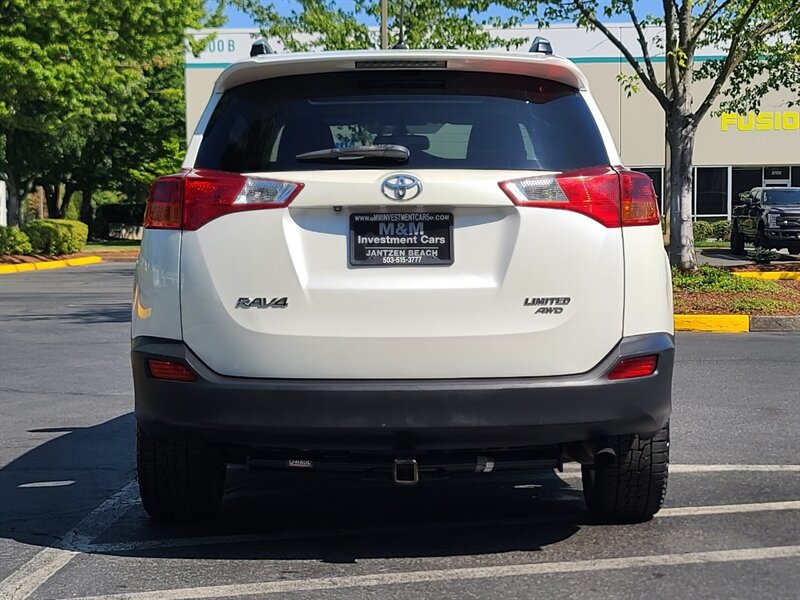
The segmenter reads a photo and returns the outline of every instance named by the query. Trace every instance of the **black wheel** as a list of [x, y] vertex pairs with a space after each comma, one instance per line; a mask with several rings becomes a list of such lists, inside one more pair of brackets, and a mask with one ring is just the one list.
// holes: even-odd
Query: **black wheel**
[[731, 230], [730, 239], [730, 250], [733, 255], [743, 255], [745, 252], [745, 239], [744, 234], [739, 231], [736, 223], [734, 222]]
[[787, 248], [788, 253], [791, 255], [800, 255], [800, 246], [791, 246]]
[[631, 523], [649, 520], [660, 508], [666, 495], [669, 457], [669, 426], [667, 425], [651, 438], [642, 438], [636, 435], [613, 436], [608, 442], [617, 455], [601, 464], [582, 466], [584, 495], [590, 515], [597, 521], [605, 523]]
[[771, 245], [767, 236], [763, 228], [759, 228], [756, 236], [755, 245], [757, 248], [770, 249]]
[[151, 517], [161, 520], [193, 520], [211, 516], [218, 512], [222, 501], [227, 464], [224, 451], [195, 440], [181, 439], [158, 439], [149, 436], [139, 429], [137, 435], [137, 464], [140, 493], [143, 506]]

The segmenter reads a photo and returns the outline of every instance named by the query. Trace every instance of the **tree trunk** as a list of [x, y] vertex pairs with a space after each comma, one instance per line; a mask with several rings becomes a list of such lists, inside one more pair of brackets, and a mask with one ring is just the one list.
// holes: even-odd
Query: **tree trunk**
[[80, 211], [80, 220], [85, 223], [86, 223], [89, 229], [89, 237], [91, 238], [92, 234], [93, 220], [93, 216], [92, 197], [94, 189], [94, 183], [87, 183], [82, 186], [82, 199]]
[[45, 219], [45, 209], [44, 211], [45, 201], [44, 203], [45, 194], [44, 190], [42, 186], [36, 186], [37, 200], [37, 219]]
[[48, 217], [52, 219], [59, 218], [58, 209], [58, 186], [49, 183], [47, 184], [41, 184], [44, 191], [47, 207]]
[[58, 211], [59, 217], [57, 218], [65, 218], [68, 209], [71, 202], [71, 198], [75, 191], [75, 184], [72, 182], [67, 182], [64, 187], [64, 194]]
[[9, 172], [7, 182], [7, 222], [9, 226], [20, 226], [20, 191], [15, 178], [12, 173]]
[[692, 165], [696, 128], [692, 122], [691, 113], [677, 110], [667, 117], [667, 139], [669, 146], [669, 171], [667, 175], [669, 180], [670, 230], [670, 257], [671, 263], [684, 269], [694, 269], [697, 265], [694, 246], [692, 216], [693, 176]]

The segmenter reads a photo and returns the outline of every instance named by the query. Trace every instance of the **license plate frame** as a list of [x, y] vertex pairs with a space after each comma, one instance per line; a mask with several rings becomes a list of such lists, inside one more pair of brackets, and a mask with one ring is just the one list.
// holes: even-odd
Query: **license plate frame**
[[405, 211], [401, 212], [366, 212], [350, 213], [349, 220], [348, 264], [353, 267], [432, 266], [448, 266], [454, 264], [453, 241], [453, 231], [454, 219], [452, 212], [442, 211]]

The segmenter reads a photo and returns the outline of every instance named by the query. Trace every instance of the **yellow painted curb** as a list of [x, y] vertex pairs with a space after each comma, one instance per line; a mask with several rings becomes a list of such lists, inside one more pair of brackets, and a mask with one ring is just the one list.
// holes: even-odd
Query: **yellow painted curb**
[[98, 256], [89, 256], [70, 259], [59, 260], [31, 263], [25, 263], [5, 265], [0, 265], [0, 275], [7, 274], [33, 271], [36, 270], [48, 270], [62, 268], [88, 265], [102, 262], [102, 258]]
[[66, 259], [64, 262], [69, 266], [81, 266], [98, 263], [102, 262], [102, 258], [98, 256], [89, 256], [87, 257], [82, 257], [70, 259]]
[[732, 272], [736, 276], [746, 278], [752, 278], [770, 280], [800, 280], [800, 272], [783, 271], [763, 272], [754, 272], [748, 271], [746, 272]]
[[718, 332], [734, 333], [749, 332], [750, 326], [750, 317], [747, 315], [674, 315], [674, 322], [676, 331], [695, 331]]
[[61, 268], [66, 267], [67, 263], [63, 260], [53, 260], [55, 261], [50, 261], [35, 263], [31, 263], [35, 265], [36, 270], [47, 270]]

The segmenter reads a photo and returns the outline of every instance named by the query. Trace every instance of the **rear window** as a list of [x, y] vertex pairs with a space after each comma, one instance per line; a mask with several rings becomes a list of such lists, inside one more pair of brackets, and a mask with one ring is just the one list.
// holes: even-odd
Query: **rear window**
[[608, 156], [593, 117], [577, 90], [557, 82], [521, 76], [463, 72], [420, 72], [357, 71], [342, 73], [293, 76], [254, 82], [226, 91], [209, 119], [195, 167], [237, 172], [285, 171], [360, 168], [386, 168], [386, 162], [352, 161], [324, 162], [298, 161], [295, 155], [328, 148], [378, 144], [400, 144], [410, 149], [410, 158], [403, 168], [567, 170], [608, 164]]

